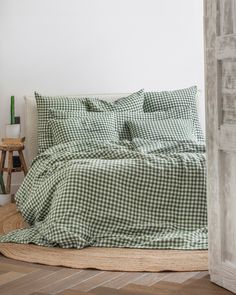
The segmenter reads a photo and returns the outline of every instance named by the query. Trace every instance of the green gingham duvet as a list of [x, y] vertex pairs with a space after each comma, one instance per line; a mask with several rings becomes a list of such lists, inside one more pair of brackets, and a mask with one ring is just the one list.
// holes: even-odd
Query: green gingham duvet
[[30, 227], [12, 232], [0, 238], [0, 242], [32, 243], [45, 246], [56, 246], [66, 248], [83, 248], [88, 246], [109, 247], [121, 247], [175, 249], [207, 249], [206, 178], [204, 144], [189, 142], [172, 142], [164, 144], [156, 141], [136, 139], [131, 142], [125, 141], [117, 143], [107, 142], [87, 142], [75, 141], [55, 146], [47, 150], [36, 158], [16, 197], [17, 205]]

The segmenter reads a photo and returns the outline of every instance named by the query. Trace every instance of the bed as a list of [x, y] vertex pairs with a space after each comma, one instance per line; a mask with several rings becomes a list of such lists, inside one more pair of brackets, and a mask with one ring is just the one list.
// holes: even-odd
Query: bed
[[[207, 224], [205, 183], [206, 179], [205, 166], [205, 147], [204, 142], [177, 142], [169, 144], [161, 144], [154, 141], [135, 139], [131, 144], [126, 141], [120, 143], [108, 142], [95, 142], [84, 145], [80, 142], [74, 141], [54, 146], [37, 156], [37, 111], [34, 97], [25, 97], [26, 127], [25, 131], [27, 142], [26, 158], [29, 164], [34, 160], [26, 180], [20, 190], [17, 204], [24, 217], [31, 227], [20, 231], [14, 231], [1, 238], [1, 242], [32, 243], [40, 246], [83, 249], [89, 247], [189, 250], [207, 250]], [[95, 95], [96, 98], [112, 101], [129, 94], [115, 94], [113, 95]], [[94, 95], [86, 95], [86, 97], [94, 97]]]

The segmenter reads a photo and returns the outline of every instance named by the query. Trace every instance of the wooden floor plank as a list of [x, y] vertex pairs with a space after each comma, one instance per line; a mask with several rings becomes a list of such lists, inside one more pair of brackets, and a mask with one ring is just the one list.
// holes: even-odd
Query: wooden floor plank
[[117, 278], [114, 279], [108, 282], [103, 285], [105, 287], [109, 287], [114, 289], [118, 289], [123, 287], [137, 279], [143, 276], [145, 276], [145, 273], [129, 272], [130, 273], [125, 273]]
[[19, 266], [16, 264], [12, 264], [1, 262], [0, 263], [0, 271], [7, 271], [5, 272], [11, 271], [25, 273], [31, 273], [32, 271], [36, 271], [37, 269], [38, 268], [32, 267], [24, 266], [26, 267]]
[[143, 286], [134, 284], [130, 284], [124, 287], [125, 288], [119, 289], [119, 290], [123, 291], [129, 294], [140, 295], [155, 295], [159, 294], [164, 295], [163, 293], [157, 293], [157, 291], [152, 289], [152, 287]]
[[13, 281], [0, 286], [0, 294], [9, 295], [14, 295], [12, 294], [20, 295], [18, 291], [17, 293], [17, 289], [29, 284], [29, 283], [33, 283], [32, 284], [37, 280], [43, 277], [45, 277], [51, 274], [52, 273], [51, 271], [43, 270], [37, 270], [23, 277], [17, 279]]
[[92, 291], [92, 294], [97, 295], [136, 295], [138, 294], [133, 294], [128, 292], [128, 293], [122, 289], [115, 289], [107, 287], [102, 286], [97, 288]]
[[50, 286], [44, 287], [41, 289], [39, 289], [39, 291], [45, 293], [56, 294], [61, 292], [67, 289], [70, 289], [79, 283], [84, 281], [95, 275], [99, 274], [99, 271], [93, 270], [84, 270], [82, 271], [74, 274], [68, 278], [62, 280], [58, 282], [51, 284]]
[[4, 256], [0, 253], [0, 264], [3, 263], [25, 267], [36, 268], [40, 269], [44, 269], [54, 271], [60, 270], [64, 268], [65, 267], [55, 266], [50, 266], [41, 264], [26, 262], [13, 259], [9, 258], [8, 258]]
[[23, 273], [10, 271], [0, 275], [0, 286], [12, 281], [13, 281], [26, 275], [26, 274]]
[[179, 283], [183, 283], [193, 277], [197, 275], [200, 272], [180, 272], [176, 273], [170, 273], [165, 277], [161, 280], [165, 281]]
[[197, 280], [201, 280], [199, 279], [208, 277], [207, 279], [209, 280], [209, 272], [207, 271], [201, 271], [203, 272], [199, 272], [194, 276], [184, 282], [183, 284], [188, 284], [194, 281], [195, 282]]
[[215, 284], [211, 283], [209, 276], [199, 279], [195, 280], [193, 280], [191, 284], [181, 284], [179, 289], [180, 291], [185, 293], [186, 294], [190, 292], [191, 292], [191, 295], [200, 295], [205, 293], [207, 294], [218, 295], [216, 294], [223, 295], [229, 295], [234, 294], [231, 292], [226, 290]]
[[72, 288], [70, 289], [74, 290], [78, 290], [86, 292], [95, 288], [102, 285], [107, 283], [114, 279], [119, 277], [123, 275], [123, 273], [121, 272], [100, 272], [99, 274], [85, 281], [80, 283]]
[[134, 284], [146, 286], [151, 286], [156, 283], [164, 279], [167, 275], [168, 277], [169, 272], [163, 272], [161, 273], [148, 273], [145, 275], [134, 280], [133, 281]]
[[31, 294], [31, 293], [39, 290], [42, 289], [42, 285], [45, 288], [51, 286], [51, 285], [56, 283], [67, 278], [68, 278], [74, 274], [80, 272], [80, 271], [72, 269], [65, 269], [58, 271], [54, 272], [49, 275], [45, 277], [43, 277], [35, 281], [34, 284], [30, 283], [27, 284], [22, 286], [17, 289], [17, 293], [21, 295], [27, 295]]
[[233, 295], [233, 293], [224, 289], [219, 287], [215, 290], [210, 286], [200, 287], [196, 288], [198, 287], [192, 288], [194, 287], [189, 287], [181, 286], [179, 289], [179, 293], [185, 295], [191, 294], [192, 295], [204, 295], [202, 294], [211, 295]]
[[143, 293], [143, 290], [140, 290], [141, 285], [136, 285], [135, 284], [136, 288], [131, 290], [132, 289], [127, 288], [127, 287], [119, 289], [114, 289], [102, 286], [92, 290], [92, 294], [97, 295], [163, 295], [161, 294], [157, 294], [156, 291], [149, 290], [145, 289], [145, 293]]
[[181, 284], [173, 282], [159, 281], [161, 282], [159, 282], [151, 287], [151, 291], [156, 293], [157, 294], [167, 295], [181, 294], [181, 295], [183, 294], [179, 292], [179, 287], [180, 289]]
[[[69, 289], [62, 292], [56, 294], [58, 295], [94, 295], [94, 293], [80, 291], [76, 290]], [[35, 294], [30, 294], [33, 295]]]

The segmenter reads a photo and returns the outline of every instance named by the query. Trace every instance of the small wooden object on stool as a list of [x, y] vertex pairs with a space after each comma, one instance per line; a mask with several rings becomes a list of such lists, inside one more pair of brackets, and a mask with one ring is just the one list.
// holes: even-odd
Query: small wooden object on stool
[[[23, 171], [25, 176], [27, 173], [27, 168], [23, 153], [24, 148], [24, 144], [25, 138], [3, 138], [1, 143], [0, 144], [1, 155], [0, 166], [0, 173], [3, 174], [3, 172], [7, 172], [7, 178], [6, 193], [10, 194], [11, 184], [11, 178], [12, 172], [19, 172]], [[16, 168], [13, 167], [13, 152], [18, 152], [21, 164], [21, 166]], [[5, 165], [6, 155], [8, 151], [8, 167], [5, 168]]]

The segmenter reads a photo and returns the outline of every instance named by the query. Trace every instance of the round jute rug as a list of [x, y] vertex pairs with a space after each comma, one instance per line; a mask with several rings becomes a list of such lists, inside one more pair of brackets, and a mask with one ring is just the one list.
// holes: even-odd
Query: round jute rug
[[[202, 271], [208, 269], [208, 251], [189, 251], [167, 250], [130, 249], [126, 248], [99, 248], [95, 247], [87, 248], [81, 250], [73, 249], [50, 248], [29, 244], [0, 243], [0, 252], [7, 257], [18, 260], [54, 266], [62, 266], [74, 268], [93, 268], [102, 270], [125, 271], [147, 271], [151, 272], [170, 271]], [[0, 208], [0, 234], [7, 233], [15, 229], [22, 228], [27, 226], [23, 219], [21, 213], [17, 212], [15, 204], [10, 204]]]

